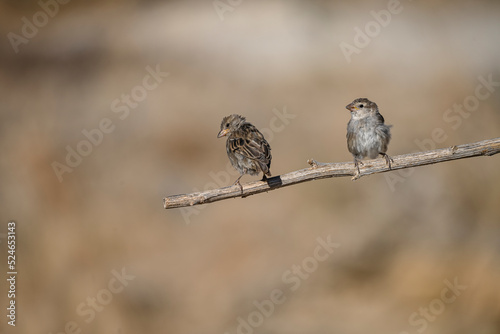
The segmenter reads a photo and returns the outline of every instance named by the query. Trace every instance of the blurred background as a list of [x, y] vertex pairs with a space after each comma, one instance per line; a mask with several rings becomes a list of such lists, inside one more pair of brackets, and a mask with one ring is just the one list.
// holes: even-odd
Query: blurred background
[[[1, 333], [394, 333], [500, 333], [500, 156], [480, 157], [361, 178], [354, 183], [347, 177], [310, 182], [243, 199], [239, 198], [186, 209], [163, 210], [164, 196], [229, 185], [236, 179], [225, 152], [225, 140], [216, 138], [222, 117], [237, 112], [264, 131], [272, 146], [272, 174], [277, 175], [308, 167], [306, 159], [328, 162], [352, 161], [344, 140], [349, 114], [345, 106], [355, 98], [366, 97], [376, 102], [394, 135], [388, 151], [391, 156], [494, 138], [500, 135], [500, 3], [496, 1], [362, 1], [339, 3], [331, 1], [61, 1], [0, 1], [0, 185], [0, 227], [1, 271], [7, 273], [7, 221], [17, 221], [17, 327], [6, 325], [7, 281], [0, 282], [2, 307]], [[330, 254], [326, 242], [338, 244]], [[242, 184], [259, 178], [245, 175]]]

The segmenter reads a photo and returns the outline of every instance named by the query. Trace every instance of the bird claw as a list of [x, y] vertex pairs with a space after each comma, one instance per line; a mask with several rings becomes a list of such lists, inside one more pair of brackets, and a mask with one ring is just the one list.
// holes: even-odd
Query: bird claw
[[355, 159], [354, 164], [356, 171], [354, 175], [351, 179], [353, 181], [357, 180], [358, 179], [362, 176], [360, 172], [359, 165], [363, 165], [363, 162], [359, 160]]
[[242, 195], [243, 193], [243, 188], [240, 182], [239, 181], [235, 184], [239, 185]]
[[233, 183], [233, 187], [235, 185], [239, 185], [239, 186], [241, 190], [242, 195], [243, 193], [243, 188], [240, 182], [241, 176]]
[[386, 162], [387, 166], [388, 164], [389, 169], [392, 169], [391, 161], [393, 164], [394, 160], [390, 156], [384, 153], [379, 153], [385, 158]]

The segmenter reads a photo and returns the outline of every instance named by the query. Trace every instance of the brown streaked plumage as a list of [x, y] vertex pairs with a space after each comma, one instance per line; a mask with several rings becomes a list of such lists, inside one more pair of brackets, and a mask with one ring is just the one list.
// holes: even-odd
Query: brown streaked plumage
[[234, 184], [238, 184], [243, 192], [240, 180], [244, 174], [257, 175], [261, 172], [263, 173], [263, 181], [266, 180], [266, 176], [271, 176], [270, 170], [271, 160], [272, 159], [270, 146], [260, 131], [253, 125], [246, 121], [245, 117], [233, 113], [232, 115], [224, 117], [221, 123], [220, 130], [217, 137], [219, 138], [227, 136], [226, 147], [227, 154], [232, 165], [241, 174]]

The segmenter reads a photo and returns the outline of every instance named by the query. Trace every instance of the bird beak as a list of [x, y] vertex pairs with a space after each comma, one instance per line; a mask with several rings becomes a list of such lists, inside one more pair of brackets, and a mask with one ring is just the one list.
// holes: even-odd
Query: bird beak
[[358, 109], [354, 106], [356, 105], [350, 104], [346, 106], [346, 110], [347, 109], [352, 112], [353, 111], [357, 110]]
[[218, 133], [217, 138], [220, 138], [225, 136], [229, 133], [229, 129], [223, 129]]

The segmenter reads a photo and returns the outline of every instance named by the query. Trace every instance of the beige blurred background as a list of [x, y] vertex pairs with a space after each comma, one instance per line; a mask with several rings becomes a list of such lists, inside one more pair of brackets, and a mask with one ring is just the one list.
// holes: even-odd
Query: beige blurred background
[[[5, 234], [9, 219], [17, 221], [17, 327], [6, 325], [7, 282], [0, 283], [2, 306], [0, 332], [5, 333], [388, 333], [500, 333], [500, 156], [454, 161], [407, 171], [373, 175], [351, 183], [349, 178], [320, 180], [241, 199], [233, 199], [185, 210], [163, 210], [162, 197], [209, 188], [218, 174], [219, 182], [229, 185], [224, 139], [216, 139], [222, 117], [236, 112], [244, 115], [259, 128], [267, 128], [273, 155], [271, 171], [275, 175], [307, 167], [306, 160], [351, 161], [344, 137], [349, 115], [344, 105], [361, 96], [377, 102], [388, 124], [394, 124], [388, 153], [393, 156], [420, 150], [417, 141], [441, 148], [500, 136], [500, 87], [478, 89], [489, 96], [463, 114], [447, 110], [454, 105], [472, 101], [481, 77], [500, 83], [500, 4], [496, 1], [402, 1], [384, 28], [377, 24], [371, 11], [388, 10], [388, 1], [335, 2], [321, 1], [235, 1], [218, 1], [219, 14], [211, 1], [95, 1], [59, 3], [53, 17], [46, 16], [38, 2], [0, 1], [0, 176], [2, 273], [8, 272]], [[83, 132], [98, 128], [103, 121], [107, 130], [78, 164], [58, 177], [53, 162], [65, 165], [68, 149], [85, 149]], [[339, 45], [355, 45], [356, 27], [364, 30], [367, 23], [374, 37], [347, 60]], [[40, 26], [34, 36], [13, 47], [9, 32], [22, 36], [23, 16], [32, 23], [34, 14]], [[313, 262], [320, 238], [340, 245], [322, 261]], [[144, 80], [151, 86], [148, 69], [163, 72], [155, 89], [143, 90]], [[128, 107], [121, 99], [133, 93], [142, 100]], [[282, 292], [281, 304], [266, 304], [273, 293]], [[439, 142], [431, 141], [434, 129], [442, 129]], [[259, 311], [256, 305], [268, 305], [268, 312]], [[241, 182], [257, 180], [246, 175]], [[119, 282], [116, 273], [126, 273]], [[302, 272], [292, 273], [295, 264]]]

